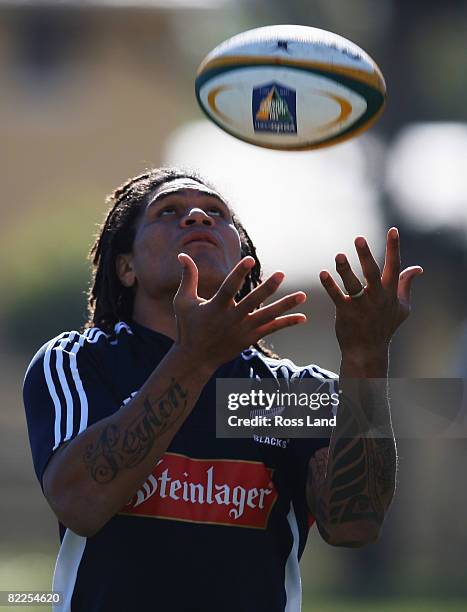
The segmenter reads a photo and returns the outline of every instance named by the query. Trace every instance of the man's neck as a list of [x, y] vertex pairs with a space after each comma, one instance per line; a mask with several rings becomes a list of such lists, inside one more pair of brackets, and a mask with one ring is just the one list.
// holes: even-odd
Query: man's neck
[[[137, 294], [135, 298], [133, 309], [133, 320], [138, 323], [148, 328], [163, 334], [171, 338], [175, 341], [177, 338], [177, 327], [176, 320], [173, 308], [173, 301], [176, 290], [175, 288], [172, 294], [169, 290], [167, 293], [156, 298], [145, 295]], [[198, 288], [198, 296], [206, 299], [210, 299], [218, 289], [218, 286], [205, 286], [199, 281]]]
[[153, 300], [149, 302], [145, 300], [135, 300], [133, 312], [133, 320], [143, 326], [165, 335], [175, 340], [177, 336], [176, 321], [173, 309], [173, 297], [168, 297], [167, 299]]

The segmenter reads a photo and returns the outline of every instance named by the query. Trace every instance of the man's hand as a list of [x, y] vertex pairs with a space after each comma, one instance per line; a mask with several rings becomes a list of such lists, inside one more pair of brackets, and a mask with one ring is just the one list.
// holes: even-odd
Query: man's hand
[[209, 301], [201, 298], [197, 295], [198, 279], [198, 269], [191, 257], [181, 252], [178, 257], [183, 267], [183, 273], [180, 285], [174, 299], [174, 307], [177, 323], [177, 343], [207, 366], [216, 369], [265, 336], [288, 326], [306, 322], [306, 316], [300, 313], [294, 314], [283, 314], [307, 299], [305, 293], [300, 291], [288, 295], [266, 306], [260, 305], [276, 292], [284, 277], [283, 272], [276, 272], [237, 303], [235, 297], [255, 262], [251, 256], [243, 258], [227, 276], [217, 292]]
[[350, 266], [346, 257], [343, 253], [336, 255], [336, 269], [342, 280], [348, 295], [343, 292], [328, 272], [322, 271], [320, 275], [321, 282], [336, 306], [336, 333], [342, 353], [340, 376], [340, 401], [337, 413], [337, 423], [332, 433], [329, 448], [318, 450], [310, 460], [307, 493], [309, 508], [316, 518], [319, 530], [328, 543], [339, 546], [361, 546], [377, 540], [384, 519], [394, 494], [397, 465], [397, 456], [387, 395], [388, 347], [393, 334], [410, 313], [410, 290], [413, 279], [424, 271], [418, 266], [410, 267], [400, 272], [399, 234], [396, 228], [390, 228], [387, 237], [385, 262], [382, 275], [364, 237], [356, 238], [355, 245], [366, 282], [364, 287]]
[[[385, 263], [382, 273], [369, 248], [365, 238], [361, 236], [355, 239], [355, 245], [366, 283], [364, 287], [352, 269], [345, 254], [341, 253], [336, 256], [336, 269], [342, 280], [348, 295], [343, 292], [329, 273], [325, 271], [320, 272], [320, 279], [324, 287], [336, 306], [336, 334], [343, 356], [360, 364], [386, 355], [390, 340], [396, 330], [410, 313], [410, 290], [413, 279], [424, 272], [420, 266], [408, 267], [401, 272], [399, 234], [397, 228], [391, 228], [387, 235]], [[359, 293], [363, 288], [363, 294], [359, 297], [350, 297]]]

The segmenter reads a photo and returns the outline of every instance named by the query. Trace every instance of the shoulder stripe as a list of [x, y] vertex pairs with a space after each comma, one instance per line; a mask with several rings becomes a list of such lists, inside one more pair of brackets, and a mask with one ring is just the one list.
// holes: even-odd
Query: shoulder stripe
[[50, 341], [45, 352], [43, 364], [45, 378], [46, 380], [47, 386], [53, 402], [55, 410], [54, 437], [54, 445], [53, 450], [55, 450], [60, 442], [61, 434], [60, 430], [61, 426], [61, 405], [59, 397], [58, 397], [52, 377], [50, 364], [51, 352], [56, 342], [68, 334], [68, 332], [65, 332]]
[[[88, 401], [77, 366], [77, 353], [86, 341], [91, 342], [96, 341], [99, 334], [95, 332], [97, 328], [86, 329], [82, 335], [75, 331], [65, 332], [50, 341], [45, 352], [43, 366], [48, 389], [55, 407], [54, 442], [53, 451], [57, 449], [61, 442], [69, 440], [73, 435], [75, 411], [79, 410], [79, 429], [77, 433], [81, 433], [87, 427], [88, 419]], [[54, 381], [54, 373], [58, 380], [65, 402], [60, 399], [58, 390]], [[79, 399], [79, 408], [73, 398], [74, 390]], [[62, 421], [65, 421], [65, 435], [62, 440]], [[69, 381], [74, 381], [71, 389]]]
[[[77, 362], [78, 351], [87, 343], [95, 344], [102, 338], [110, 337], [98, 327], [87, 328], [82, 334], [76, 331], [65, 332], [54, 338], [49, 342], [45, 351], [43, 362], [43, 368], [48, 390], [52, 399], [55, 411], [53, 452], [57, 449], [59, 445], [85, 430], [88, 424], [89, 409], [87, 396], [80, 375]], [[129, 326], [124, 322], [120, 322], [115, 325], [116, 336], [123, 331], [133, 334]], [[77, 432], [74, 425], [75, 421], [79, 421], [79, 428]], [[64, 425], [66, 433], [62, 437], [62, 429]]]
[[[91, 342], [93, 337], [94, 337], [99, 329], [100, 328], [94, 327], [90, 328], [89, 328], [84, 331], [83, 336], [88, 332], [87, 335], [87, 340]], [[84, 340], [81, 342], [84, 343]]]
[[[107, 333], [106, 335], [102, 330], [98, 329], [96, 333], [93, 334], [92, 338], [87, 338], [87, 341], [91, 343], [97, 343], [100, 338], [103, 337], [107, 337]], [[94, 331], [94, 329], [90, 331]]]
[[[86, 429], [88, 421], [88, 403], [87, 398], [77, 366], [77, 361], [76, 356], [79, 349], [84, 342], [82, 335], [78, 343], [76, 341], [70, 353], [70, 366], [74, 382], [79, 396], [81, 408], [80, 421], [78, 434]], [[71, 415], [71, 421], [73, 416]]]
[[74, 338], [76, 334], [73, 332], [68, 338], [64, 338], [58, 345], [52, 349], [56, 352], [56, 360], [55, 365], [58, 375], [61, 387], [65, 398], [66, 408], [66, 432], [64, 440], [65, 442], [71, 438], [73, 431], [73, 400], [69, 386], [65, 374], [63, 362], [64, 353], [67, 346]]
[[128, 324], [123, 321], [121, 321], [114, 325], [114, 330], [116, 334], [120, 333], [123, 330], [132, 335], [133, 335], [133, 331], [131, 329]]

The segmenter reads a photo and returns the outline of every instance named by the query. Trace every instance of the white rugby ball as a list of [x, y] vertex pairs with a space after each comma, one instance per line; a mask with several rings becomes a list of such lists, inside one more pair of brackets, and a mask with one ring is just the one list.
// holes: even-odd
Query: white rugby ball
[[237, 35], [222, 43], [208, 54], [199, 67], [195, 83], [196, 98], [207, 117], [228, 133], [251, 144], [274, 149], [289, 150], [306, 150], [332, 145], [352, 137], [368, 128], [380, 115], [385, 104], [386, 88], [382, 73], [370, 56], [355, 44], [336, 34], [312, 27], [293, 25], [277, 25], [254, 29]]

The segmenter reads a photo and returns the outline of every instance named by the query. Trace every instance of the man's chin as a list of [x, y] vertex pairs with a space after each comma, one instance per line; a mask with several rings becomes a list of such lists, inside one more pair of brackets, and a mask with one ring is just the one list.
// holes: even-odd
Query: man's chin
[[199, 278], [198, 285], [198, 293], [199, 297], [206, 299], [212, 298], [218, 290], [224, 279], [220, 280], [221, 279], [213, 279]]
[[202, 273], [206, 276], [220, 277], [225, 278], [228, 272], [226, 268], [225, 259], [222, 252], [214, 246], [213, 248], [207, 247], [205, 249], [201, 248], [197, 248], [192, 251], [187, 249], [186, 251], [197, 265], [200, 275]]
[[191, 243], [188, 244], [185, 252], [193, 259], [198, 269], [198, 295], [206, 299], [210, 299], [216, 292], [231, 270], [234, 266], [233, 263], [230, 267], [226, 264], [223, 252], [218, 248], [214, 246], [197, 246], [197, 243], [193, 243], [194, 247], [190, 249]]
[[228, 272], [219, 268], [215, 269], [201, 265], [197, 264], [199, 273], [198, 278], [198, 295], [206, 299], [210, 299], [215, 294], [226, 277]]

